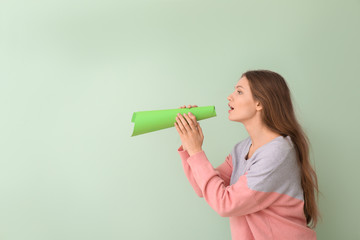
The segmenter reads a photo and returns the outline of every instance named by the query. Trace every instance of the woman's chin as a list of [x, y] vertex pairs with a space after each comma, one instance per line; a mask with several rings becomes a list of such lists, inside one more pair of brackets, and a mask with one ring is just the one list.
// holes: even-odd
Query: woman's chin
[[234, 118], [233, 116], [229, 115], [228, 118], [230, 121], [236, 122], [240, 122], [242, 121], [238, 118]]

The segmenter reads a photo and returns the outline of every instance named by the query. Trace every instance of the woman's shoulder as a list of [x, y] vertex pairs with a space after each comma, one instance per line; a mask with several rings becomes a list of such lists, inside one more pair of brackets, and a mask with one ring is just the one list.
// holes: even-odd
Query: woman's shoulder
[[238, 142], [233, 146], [232, 153], [233, 154], [241, 152], [250, 142], [251, 140], [250, 136], [247, 137]]
[[253, 164], [259, 163], [262, 167], [266, 166], [273, 169], [283, 165], [286, 161], [286, 165], [290, 164], [292, 165], [296, 163], [296, 151], [294, 145], [291, 140], [292, 139], [288, 136], [284, 137], [280, 137], [264, 146], [254, 153], [253, 158]]
[[260, 153], [264, 155], [282, 155], [289, 152], [294, 150], [294, 145], [292, 141], [290, 136], [280, 136], [274, 139], [274, 140], [263, 146], [259, 152]]
[[[295, 148], [290, 136], [279, 136], [256, 150], [251, 158], [256, 161], [262, 159], [278, 159], [279, 162], [279, 158], [282, 159], [289, 154], [294, 154]], [[249, 149], [251, 142], [251, 138], [248, 136], [235, 144], [231, 152], [232, 158], [238, 158], [243, 155], [246, 154]]]

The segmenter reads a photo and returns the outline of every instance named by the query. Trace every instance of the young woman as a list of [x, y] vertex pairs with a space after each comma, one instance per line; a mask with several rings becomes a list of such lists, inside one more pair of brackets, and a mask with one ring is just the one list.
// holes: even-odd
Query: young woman
[[316, 238], [315, 228], [319, 215], [316, 201], [318, 193], [318, 187], [316, 174], [310, 163], [309, 154], [309, 141], [297, 120], [294, 112], [289, 89], [283, 77], [276, 73], [268, 70], [246, 71], [238, 82], [233, 92], [228, 96], [229, 104], [229, 120], [243, 123], [248, 133], [249, 137], [237, 143], [221, 165], [214, 169], [208, 160], [202, 148], [204, 136], [202, 130], [193, 114], [183, 115], [179, 114], [176, 119], [175, 126], [180, 136], [182, 144], [178, 149], [183, 165], [185, 173], [192, 186], [199, 197], [203, 197], [210, 206], [222, 217], [229, 217], [232, 240], [248, 239], [265, 240], [273, 239], [278, 240], [311, 240]]

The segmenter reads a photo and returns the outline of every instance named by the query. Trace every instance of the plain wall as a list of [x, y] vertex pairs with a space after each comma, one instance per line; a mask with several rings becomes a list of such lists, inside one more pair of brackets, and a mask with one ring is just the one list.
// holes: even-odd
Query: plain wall
[[221, 217], [201, 198], [197, 196], [185, 176], [177, 149], [182, 144], [175, 127], [130, 138], [133, 129], [132, 112], [177, 108], [183, 105], [216, 106], [217, 117], [200, 121], [205, 136], [203, 148], [214, 168], [222, 163], [235, 144], [248, 136], [242, 123], [228, 121], [228, 96], [244, 71], [256, 69], [268, 69], [280, 73], [288, 83], [298, 119], [311, 140], [311, 158], [317, 171], [321, 193], [319, 204], [323, 219], [316, 228], [318, 240], [360, 239], [359, 140], [360, 100], [358, 71], [360, 67], [360, 1], [164, 1], [158, 0], [136, 1], [95, 0], [91, 1], [37, 1], [1, 0], [0, 6], [0, 240], [101, 240], [130, 239], [215, 240], [231, 238], [228, 218]]

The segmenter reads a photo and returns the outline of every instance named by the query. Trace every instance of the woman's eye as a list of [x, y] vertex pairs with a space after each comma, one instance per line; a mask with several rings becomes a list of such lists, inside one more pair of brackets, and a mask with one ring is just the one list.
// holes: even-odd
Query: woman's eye
[[240, 91], [236, 91], [240, 94], [242, 92]]

